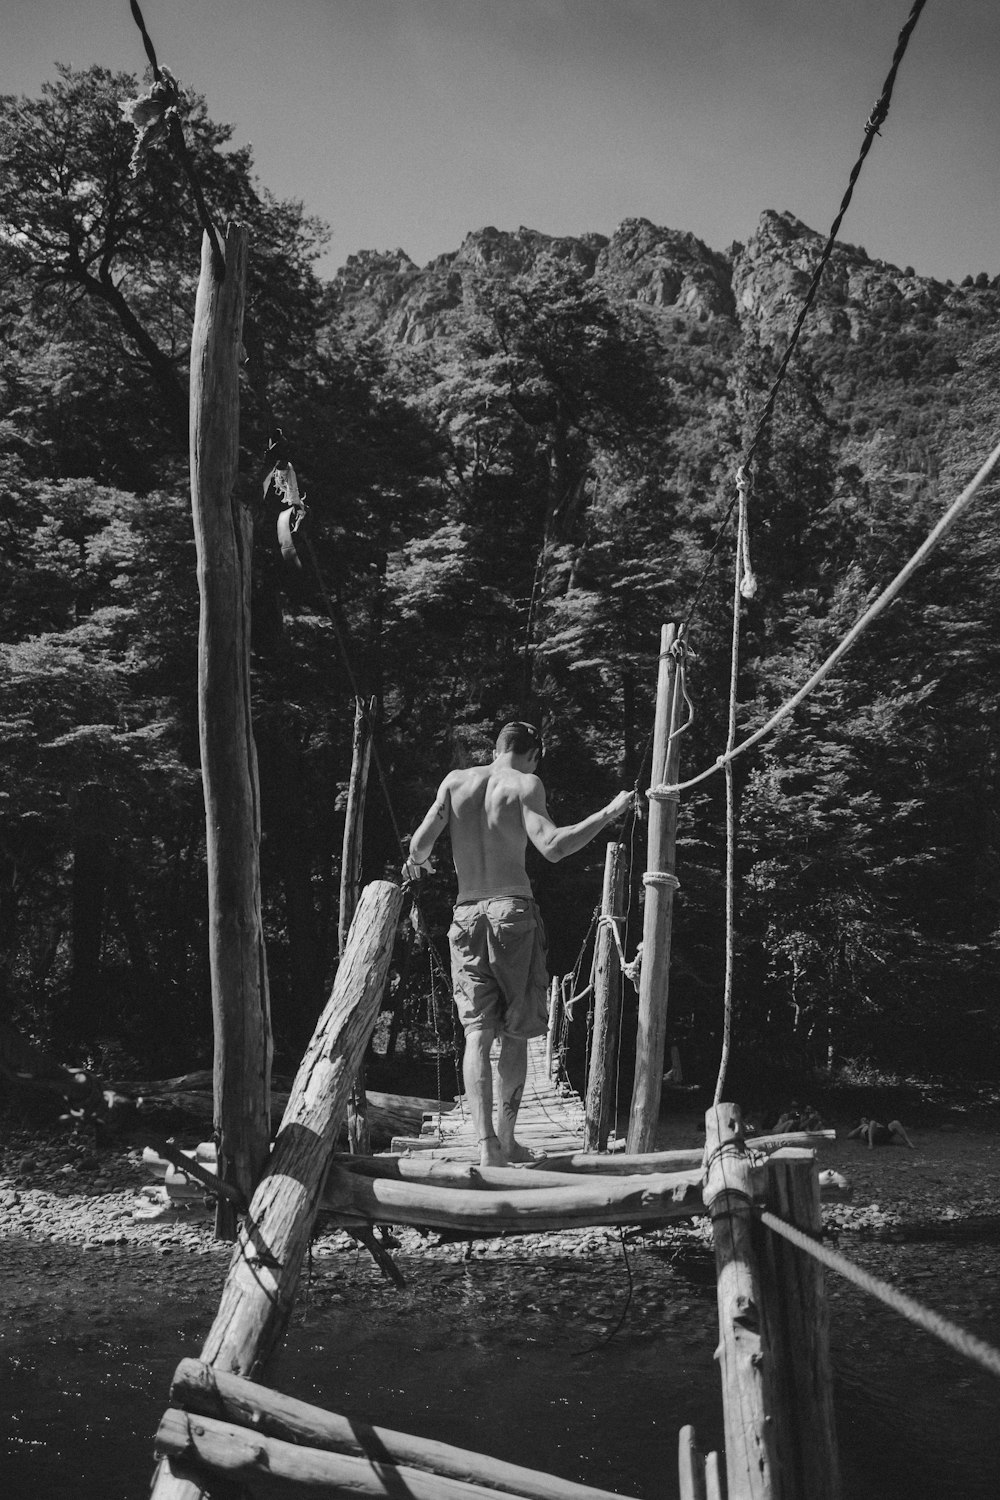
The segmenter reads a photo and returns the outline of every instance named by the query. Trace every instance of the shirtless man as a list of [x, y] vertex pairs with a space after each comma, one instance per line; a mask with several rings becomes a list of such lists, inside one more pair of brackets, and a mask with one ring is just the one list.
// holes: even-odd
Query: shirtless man
[[[459, 888], [449, 939], [455, 1001], [465, 1034], [463, 1077], [479, 1142], [481, 1166], [527, 1161], [531, 1154], [515, 1137], [516, 1119], [526, 1076], [528, 1039], [546, 1033], [548, 985], [545, 932], [524, 866], [527, 840], [552, 863], [578, 851], [627, 811], [632, 793], [621, 791], [608, 805], [576, 824], [558, 828], [547, 815], [544, 786], [536, 773], [543, 753], [540, 733], [533, 725], [513, 721], [500, 731], [492, 764], [451, 772], [441, 783], [435, 801], [411, 840], [403, 877], [411, 879], [432, 868], [430, 856], [438, 836], [448, 827]], [[494, 1128], [490, 1049], [495, 1035], [502, 1037], [498, 1069], [501, 1098], [498, 1122]]]

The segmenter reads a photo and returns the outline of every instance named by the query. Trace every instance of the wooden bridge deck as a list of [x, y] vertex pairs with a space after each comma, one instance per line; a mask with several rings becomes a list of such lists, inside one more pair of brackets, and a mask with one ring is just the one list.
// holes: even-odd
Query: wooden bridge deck
[[[546, 1037], [529, 1040], [527, 1075], [517, 1122], [517, 1137], [528, 1149], [545, 1154], [582, 1150], [585, 1137], [585, 1110], [581, 1099], [568, 1083], [550, 1078], [546, 1066]], [[392, 1152], [418, 1151], [429, 1156], [458, 1161], [479, 1160], [479, 1147], [467, 1100], [461, 1098], [452, 1110], [441, 1115], [425, 1115], [420, 1137], [395, 1137], [392, 1142]], [[495, 1044], [492, 1055], [495, 1100], [499, 1098], [497, 1067], [499, 1047]]]

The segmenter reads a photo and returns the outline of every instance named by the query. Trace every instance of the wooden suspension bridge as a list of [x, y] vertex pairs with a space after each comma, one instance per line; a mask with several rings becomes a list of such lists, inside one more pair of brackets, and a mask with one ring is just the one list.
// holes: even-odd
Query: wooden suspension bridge
[[[613, 1500], [607, 1493], [452, 1447], [357, 1423], [285, 1397], [261, 1383], [285, 1333], [319, 1213], [365, 1242], [388, 1275], [392, 1266], [377, 1226], [409, 1223], [481, 1236], [599, 1224], [651, 1225], [708, 1214], [713, 1224], [726, 1459], [700, 1453], [691, 1428], [681, 1429], [677, 1463], [684, 1500], [840, 1500], [824, 1270], [807, 1249], [820, 1233], [821, 1184], [813, 1138], [746, 1139], [737, 1106], [719, 1101], [707, 1113], [705, 1150], [660, 1153], [651, 1149], [660, 1106], [666, 1025], [683, 689], [681, 644], [666, 626], [660, 643], [638, 1008], [637, 1059], [625, 1151], [608, 1153], [609, 1061], [621, 980], [620, 945], [611, 939], [621, 912], [621, 872], [609, 850], [594, 971], [594, 1045], [586, 1103], [552, 1077], [551, 1038], [532, 1045], [519, 1131], [537, 1158], [520, 1166], [483, 1168], [464, 1106], [427, 1119], [418, 1138], [401, 1138], [382, 1156], [365, 1150], [363, 1057], [379, 1011], [405, 897], [398, 884], [376, 881], [358, 895], [359, 820], [343, 862], [341, 961], [331, 996], [299, 1068], [272, 1147], [267, 1113], [270, 1039], [259, 878], [259, 800], [249, 698], [249, 514], [233, 502], [238, 470], [239, 382], [247, 255], [246, 230], [231, 224], [224, 235], [206, 226], [191, 355], [191, 483], [202, 614], [199, 709], [210, 887], [210, 950], [217, 1045], [215, 1072], [217, 1171], [199, 1179], [217, 1191], [217, 1233], [235, 1243], [217, 1314], [197, 1359], [181, 1361], [158, 1435], [154, 1500], [232, 1496], [412, 1496], [416, 1500], [465, 1500], [502, 1494], [537, 1500]], [[353, 1150], [335, 1151], [345, 1117]], [[284, 493], [297, 497], [289, 464]]]
[[[715, 1223], [729, 1496], [775, 1500], [837, 1500], [828, 1353], [822, 1316], [786, 1337], [784, 1271], [772, 1269], [773, 1296], [763, 1293], [749, 1229], [750, 1206], [762, 1195], [810, 1233], [820, 1221], [815, 1154], [781, 1142], [772, 1154], [750, 1155], [735, 1107], [721, 1104], [707, 1113], [705, 1152], [651, 1152], [662, 1083], [677, 799], [658, 797], [650, 807], [636, 1072], [626, 1153], [578, 1149], [607, 1143], [609, 1060], [621, 979], [618, 939], [623, 873], [609, 848], [594, 966], [595, 1046], [587, 1104], [553, 1079], [550, 1037], [532, 1046], [520, 1129], [538, 1158], [521, 1166], [482, 1168], [474, 1159], [463, 1107], [429, 1122], [429, 1132], [382, 1156], [365, 1154], [359, 1070], [379, 1011], [405, 899], [398, 884], [376, 881], [355, 897], [348, 868], [343, 893], [352, 913], [333, 990], [299, 1067], [272, 1147], [267, 1122], [268, 1018], [259, 885], [256, 765], [250, 728], [246, 517], [231, 502], [236, 477], [240, 348], [246, 271], [246, 231], [231, 224], [224, 236], [206, 232], [192, 342], [191, 473], [203, 621], [198, 696], [209, 851], [213, 1004], [216, 1016], [216, 1171], [217, 1233], [235, 1243], [218, 1310], [196, 1362], [181, 1362], [158, 1434], [154, 1500], [190, 1500], [232, 1493], [463, 1497], [504, 1494], [575, 1500], [600, 1492], [473, 1454], [359, 1425], [289, 1400], [260, 1383], [284, 1336], [319, 1213], [365, 1242], [388, 1275], [393, 1269], [377, 1225], [414, 1224], [479, 1235], [601, 1224], [650, 1225], [710, 1212]], [[654, 784], [676, 782], [683, 690], [673, 629], [664, 627], [659, 660], [652, 774]], [[721, 1496], [719, 1463], [701, 1456], [687, 1428], [678, 1450], [684, 1497]], [[811, 1469], [826, 1476], [807, 1488], [797, 1478], [799, 1431], [808, 1432]], [[795, 1291], [812, 1311], [823, 1309], [822, 1291], [797, 1267]], [[780, 1346], [790, 1377], [775, 1407], [771, 1349]], [[338, 1155], [337, 1138], [346, 1116], [354, 1151]]]

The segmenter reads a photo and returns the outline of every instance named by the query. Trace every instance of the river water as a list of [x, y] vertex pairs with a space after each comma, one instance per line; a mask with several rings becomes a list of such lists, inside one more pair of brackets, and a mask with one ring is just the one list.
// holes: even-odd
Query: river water
[[[717, 1335], [712, 1254], [693, 1234], [666, 1245], [632, 1243], [603, 1256], [552, 1254], [539, 1259], [508, 1244], [502, 1257], [455, 1247], [399, 1261], [409, 1285], [399, 1292], [382, 1280], [362, 1251], [316, 1257], [272, 1384], [292, 1395], [365, 1420], [464, 1446], [636, 1497], [672, 1500], [677, 1494], [676, 1459], [678, 1429], [693, 1422], [703, 1449], [722, 1448], [721, 1405], [713, 1353]], [[0, 1274], [7, 1292], [0, 1320], [0, 1386], [4, 1415], [0, 1445], [0, 1493], [12, 1500], [132, 1500], [147, 1494], [152, 1465], [152, 1439], [178, 1358], [196, 1354], [214, 1313], [226, 1262], [223, 1252], [171, 1256], [135, 1246], [81, 1248], [0, 1241]], [[995, 1500], [1000, 1493], [1000, 1383], [842, 1282], [830, 1279], [837, 1419], [846, 1500]], [[936, 1240], [895, 1243], [844, 1235], [839, 1242], [855, 1260], [1000, 1346], [1000, 1246], [986, 1233], [951, 1245]]]

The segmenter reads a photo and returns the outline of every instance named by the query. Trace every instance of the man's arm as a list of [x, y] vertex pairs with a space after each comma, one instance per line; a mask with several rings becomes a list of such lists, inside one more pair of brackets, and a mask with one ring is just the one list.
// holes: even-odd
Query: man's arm
[[580, 850], [598, 834], [626, 812], [632, 800], [632, 793], [623, 790], [607, 805], [576, 824], [557, 827], [547, 815], [544, 788], [539, 778], [535, 777], [522, 799], [522, 806], [525, 829], [532, 844], [549, 862], [556, 862]]
[[431, 869], [430, 856], [437, 839], [448, 824], [450, 813], [450, 791], [447, 778], [439, 788], [434, 802], [410, 840], [408, 857], [403, 867], [404, 878], [412, 879], [425, 869]]

